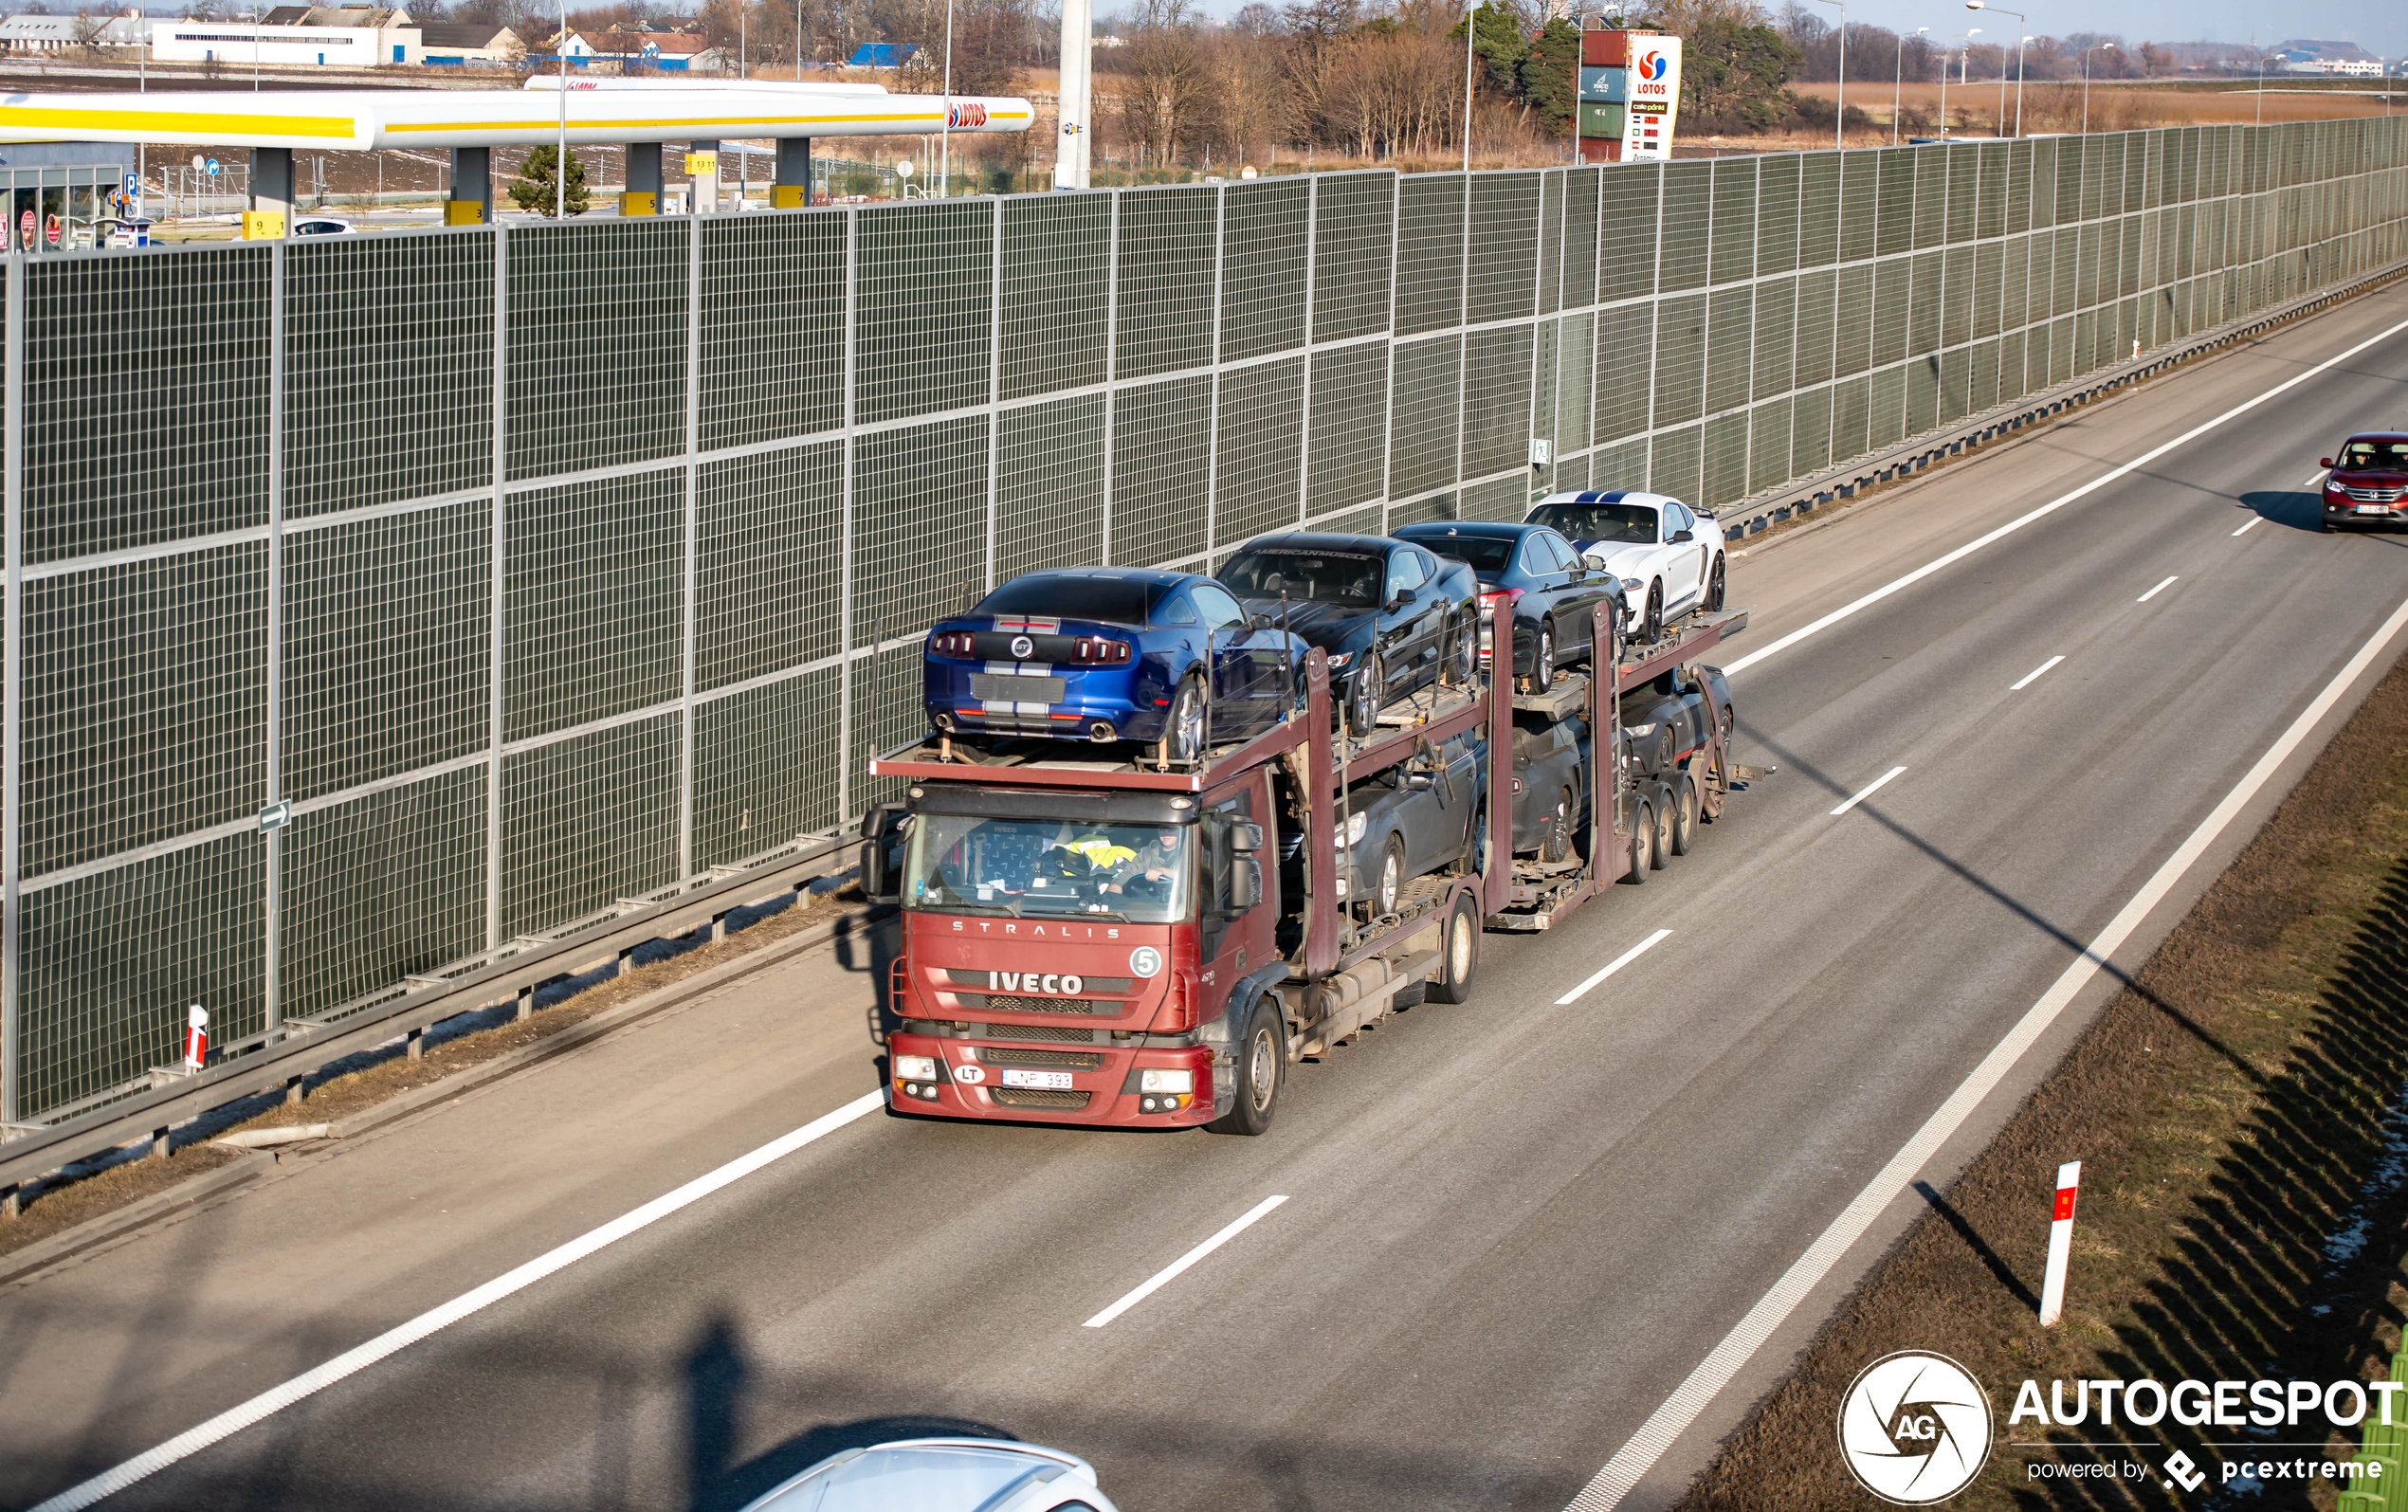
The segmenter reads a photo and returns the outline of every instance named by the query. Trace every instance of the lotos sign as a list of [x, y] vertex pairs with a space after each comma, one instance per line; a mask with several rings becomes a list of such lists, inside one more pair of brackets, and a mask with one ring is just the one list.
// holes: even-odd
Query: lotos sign
[[952, 129], [973, 129], [988, 125], [987, 106], [981, 101], [959, 101], [950, 105], [948, 111], [948, 126]]
[[1669, 159], [1680, 89], [1681, 38], [1665, 36], [1649, 38], [1643, 51], [1635, 46], [1627, 88], [1630, 106], [1626, 116], [1620, 155], [1622, 161]]

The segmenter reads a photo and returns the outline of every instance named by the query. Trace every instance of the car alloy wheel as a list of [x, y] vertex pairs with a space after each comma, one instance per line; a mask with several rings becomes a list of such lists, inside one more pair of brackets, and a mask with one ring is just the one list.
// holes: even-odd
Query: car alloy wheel
[[1352, 733], [1359, 737], [1368, 737], [1376, 726], [1380, 701], [1384, 670], [1377, 657], [1370, 656], [1350, 689], [1347, 722]]
[[1397, 912], [1403, 879], [1402, 874], [1404, 860], [1398, 842], [1392, 836], [1385, 847], [1374, 901], [1375, 917], [1392, 916]]
[[1555, 650], [1552, 625], [1542, 625], [1539, 636], [1533, 663], [1532, 692], [1543, 693], [1553, 684], [1555, 670]]
[[1725, 562], [1719, 555], [1713, 561], [1706, 601], [1706, 609], [1709, 613], [1720, 612], [1725, 605]]
[[1662, 637], [1664, 623], [1663, 588], [1660, 580], [1651, 581], [1642, 629], [1642, 639], [1649, 644], [1657, 643]]
[[1541, 860], [1549, 863], [1562, 862], [1573, 849], [1573, 814], [1574, 800], [1571, 788], [1560, 790], [1558, 802], [1549, 818], [1547, 829], [1541, 846]]
[[1173, 758], [1184, 762], [1196, 761], [1202, 753], [1205, 736], [1205, 698], [1201, 681], [1192, 677], [1183, 681], [1173, 703], [1167, 734]]

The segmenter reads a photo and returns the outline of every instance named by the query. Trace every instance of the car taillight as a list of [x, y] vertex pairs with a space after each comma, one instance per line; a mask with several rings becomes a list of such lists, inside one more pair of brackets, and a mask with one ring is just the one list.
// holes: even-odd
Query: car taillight
[[941, 655], [967, 657], [973, 655], [973, 636], [966, 632], [948, 632], [931, 635], [929, 642], [931, 649]]
[[1485, 610], [1502, 605], [1509, 607], [1517, 602], [1522, 591], [1514, 589], [1484, 590], [1479, 595], [1481, 607]]
[[1107, 639], [1079, 639], [1074, 645], [1071, 660], [1077, 664], [1099, 665], [1119, 665], [1130, 662], [1133, 652], [1129, 644]]

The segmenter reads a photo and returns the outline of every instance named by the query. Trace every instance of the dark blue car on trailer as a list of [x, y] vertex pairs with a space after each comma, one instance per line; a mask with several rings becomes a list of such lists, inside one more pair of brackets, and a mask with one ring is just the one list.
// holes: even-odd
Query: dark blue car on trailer
[[923, 662], [923, 701], [932, 725], [947, 735], [1049, 738], [1103, 743], [1167, 741], [1170, 759], [1193, 760], [1205, 746], [1260, 734], [1295, 705], [1304, 642], [1250, 618], [1224, 586], [1200, 574], [1125, 568], [1082, 568], [1028, 574], [995, 590], [970, 611], [939, 621], [929, 633]]

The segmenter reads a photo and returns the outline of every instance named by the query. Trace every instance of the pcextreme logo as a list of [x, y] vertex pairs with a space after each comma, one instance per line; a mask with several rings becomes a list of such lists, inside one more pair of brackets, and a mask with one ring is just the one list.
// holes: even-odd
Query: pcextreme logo
[[1993, 1421], [1987, 1394], [1968, 1371], [1945, 1356], [1911, 1349], [1886, 1356], [1862, 1370], [1842, 1398], [1837, 1428], [1843, 1456], [1855, 1479], [1876, 1497], [1898, 1505], [1925, 1505], [1944, 1501], [1967, 1486], [1984, 1466], [1992, 1443]]
[[1643, 55], [1638, 65], [1638, 71], [1643, 79], [1655, 82], [1664, 79], [1668, 70], [1668, 61], [1660, 51], [1650, 50]]

